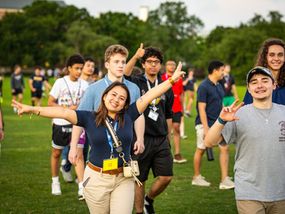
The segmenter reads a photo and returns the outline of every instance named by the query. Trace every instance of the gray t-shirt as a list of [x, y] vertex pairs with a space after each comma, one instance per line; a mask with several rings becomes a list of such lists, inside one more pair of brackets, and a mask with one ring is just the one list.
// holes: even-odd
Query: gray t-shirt
[[285, 106], [283, 105], [274, 104], [271, 109], [264, 110], [255, 108], [252, 104], [242, 107], [236, 114], [239, 120], [227, 123], [222, 131], [222, 135], [227, 144], [232, 143], [236, 144], [236, 151], [234, 171], [235, 171], [235, 193], [237, 201], [238, 200], [276, 201], [285, 199]]

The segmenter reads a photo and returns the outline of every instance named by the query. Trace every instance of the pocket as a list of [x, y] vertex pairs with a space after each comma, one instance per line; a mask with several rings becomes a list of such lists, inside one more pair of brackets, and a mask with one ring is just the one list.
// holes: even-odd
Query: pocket
[[87, 177], [87, 178], [83, 183], [83, 187], [85, 188], [89, 181], [91, 177]]

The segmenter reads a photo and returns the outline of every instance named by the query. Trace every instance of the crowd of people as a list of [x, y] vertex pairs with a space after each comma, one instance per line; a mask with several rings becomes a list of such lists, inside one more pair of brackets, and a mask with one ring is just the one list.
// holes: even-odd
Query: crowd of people
[[[164, 65], [163, 53], [157, 48], [140, 46], [128, 62], [128, 51], [123, 45], [110, 45], [105, 52], [105, 67], [107, 72], [103, 78], [94, 80], [95, 60], [89, 57], [85, 58], [78, 54], [72, 55], [67, 59], [65, 67], [66, 75], [57, 79], [52, 88], [45, 77], [40, 74], [40, 68], [36, 67], [34, 73], [29, 80], [32, 100], [32, 106], [22, 104], [24, 84], [20, 66], [16, 66], [11, 77], [11, 84], [13, 99], [13, 107], [18, 114], [31, 113], [44, 117], [53, 118], [52, 134], [51, 172], [52, 176], [51, 193], [55, 195], [62, 195], [58, 171], [62, 171], [64, 181], [73, 182], [71, 169], [74, 164], [78, 185], [78, 199], [86, 201], [90, 213], [132, 213], [133, 208], [137, 214], [155, 213], [154, 201], [169, 185], [173, 177], [173, 165], [186, 163], [185, 154], [181, 147], [181, 138], [186, 138], [184, 131], [184, 117], [191, 117], [193, 113], [192, 105], [196, 95], [196, 107], [197, 115], [195, 119], [196, 141], [196, 149], [193, 159], [194, 174], [191, 185], [206, 187], [211, 185], [201, 173], [202, 156], [205, 152], [210, 155], [212, 146], [218, 146], [220, 153], [219, 159], [221, 174], [219, 190], [235, 189], [237, 209], [240, 214], [263, 213], [285, 213], [285, 167], [281, 164], [285, 159], [285, 114], [285, 43], [279, 39], [269, 39], [264, 42], [257, 55], [257, 62], [247, 74], [246, 79], [247, 91], [244, 97], [244, 102], [238, 103], [239, 98], [230, 65], [218, 60], [211, 61], [208, 65], [208, 75], [198, 86], [193, 67], [186, 74], [182, 69], [182, 64], [168, 58]], [[235, 144], [236, 150], [234, 173], [234, 181], [229, 175], [229, 147], [231, 143]], [[42, 88], [49, 89], [48, 107], [41, 107]], [[146, 191], [146, 183], [151, 169], [155, 179]], [[132, 72], [139, 61], [144, 72]], [[170, 146], [173, 141], [173, 150]]]

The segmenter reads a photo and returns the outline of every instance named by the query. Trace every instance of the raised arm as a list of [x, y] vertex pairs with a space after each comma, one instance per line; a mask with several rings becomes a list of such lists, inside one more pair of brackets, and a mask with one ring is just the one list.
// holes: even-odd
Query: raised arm
[[168, 89], [170, 89], [175, 82], [182, 76], [186, 73], [183, 71], [181, 71], [182, 65], [182, 64], [180, 61], [173, 75], [168, 80], [161, 83], [147, 92], [147, 93], [140, 97], [136, 102], [137, 107], [139, 112], [141, 113], [144, 112], [144, 111], [152, 100], [160, 96], [165, 93]]
[[144, 56], [145, 52], [145, 50], [143, 48], [143, 43], [141, 43], [139, 48], [137, 50], [135, 54], [128, 62], [125, 68], [125, 70], [124, 75], [129, 76], [132, 74], [132, 71], [137, 61], [138, 60], [142, 57]]
[[238, 120], [238, 119], [235, 115], [237, 111], [243, 104], [243, 102], [237, 105], [238, 101], [239, 100], [235, 100], [235, 101], [231, 106], [227, 107], [223, 107], [223, 108], [217, 120], [209, 130], [205, 138], [205, 143], [206, 147], [212, 147], [217, 145], [221, 142], [223, 138], [221, 133], [227, 121], [228, 122]]
[[71, 123], [73, 124], [77, 124], [77, 116], [75, 111], [67, 108], [59, 107], [35, 107], [27, 105], [22, 104], [14, 100], [12, 100], [12, 106], [18, 109], [18, 115], [29, 114], [34, 114], [38, 116], [49, 118], [59, 118], [67, 120]]

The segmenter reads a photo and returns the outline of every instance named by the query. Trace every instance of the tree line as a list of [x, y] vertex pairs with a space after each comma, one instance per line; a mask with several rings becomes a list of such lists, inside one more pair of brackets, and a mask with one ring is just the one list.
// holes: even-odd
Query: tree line
[[206, 71], [208, 62], [213, 59], [218, 59], [230, 64], [237, 80], [242, 82], [246, 73], [254, 64], [258, 49], [264, 40], [270, 37], [285, 39], [285, 24], [282, 20], [282, 15], [277, 11], [269, 11], [267, 18], [255, 13], [247, 23], [242, 23], [237, 27], [226, 27], [218, 26], [206, 36], [201, 36], [200, 33], [203, 27], [203, 21], [196, 16], [188, 14], [187, 7], [184, 2], [164, 2], [156, 9], [149, 12], [148, 20], [144, 23], [131, 13], [125, 13], [111, 12], [103, 13], [98, 17], [92, 17], [86, 9], [79, 9], [74, 6], [61, 6], [54, 2], [40, 1], [35, 1], [32, 5], [25, 7], [22, 12], [7, 14], [0, 22], [0, 65], [12, 67], [15, 63], [28, 66], [41, 65], [48, 67], [62, 66], [68, 56], [76, 52], [86, 56], [94, 57], [98, 66], [103, 67], [105, 49], [111, 44], [118, 43], [127, 47], [133, 55], [141, 42], [146, 46], [154, 46], [160, 48], [164, 53], [166, 59], [180, 60], [184, 62], [185, 67], [192, 67], [200, 71]]

